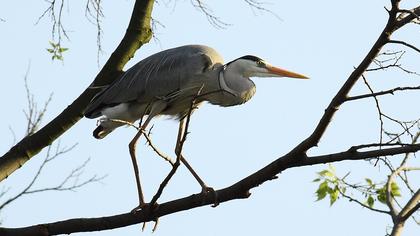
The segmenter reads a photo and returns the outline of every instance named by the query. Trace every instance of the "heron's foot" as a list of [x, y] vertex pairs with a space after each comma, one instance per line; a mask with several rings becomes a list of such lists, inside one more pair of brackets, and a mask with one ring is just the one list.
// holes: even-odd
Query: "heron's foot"
[[159, 209], [159, 205], [158, 203], [154, 203], [152, 206], [150, 203], [141, 203], [140, 205], [134, 208], [131, 212], [133, 214], [135, 214], [140, 211], [145, 211], [146, 214], [150, 214]]
[[211, 187], [206, 186], [202, 186], [202, 189], [201, 194], [205, 194], [206, 195], [211, 194], [213, 196], [214, 202], [211, 206], [213, 207], [217, 207], [219, 204], [217, 192]]

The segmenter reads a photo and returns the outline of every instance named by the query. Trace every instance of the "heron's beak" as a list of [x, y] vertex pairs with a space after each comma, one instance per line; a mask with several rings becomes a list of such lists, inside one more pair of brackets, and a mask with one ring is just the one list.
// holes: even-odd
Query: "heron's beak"
[[276, 76], [285, 77], [301, 79], [309, 79], [309, 77], [303, 75], [298, 73], [293, 72], [283, 69], [269, 65], [266, 65], [266, 69], [268, 70], [270, 74], [272, 74]]

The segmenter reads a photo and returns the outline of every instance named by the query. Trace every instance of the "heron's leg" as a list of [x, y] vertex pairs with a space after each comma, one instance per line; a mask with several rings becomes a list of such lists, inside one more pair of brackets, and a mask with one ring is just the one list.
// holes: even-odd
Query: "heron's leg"
[[153, 117], [161, 112], [166, 107], [166, 103], [162, 101], [157, 101], [152, 104], [150, 112], [147, 119], [146, 120], [141, 126], [139, 130], [129, 144], [129, 151], [134, 171], [138, 193], [139, 201], [139, 206], [132, 210], [134, 212], [147, 206], [147, 205], [144, 200], [144, 197], [141, 185], [139, 170], [136, 159], [136, 148], [137, 142], [148, 125]]
[[145, 205], [144, 197], [141, 185], [139, 170], [136, 159], [136, 147], [138, 139], [140, 138], [143, 131], [147, 126], [151, 119], [151, 116], [150, 119], [148, 118], [145, 122], [140, 128], [139, 130], [129, 144], [129, 151], [132, 162], [133, 167], [135, 176], [139, 200], [139, 204], [138, 208], [143, 208]]
[[218, 205], [216, 191], [215, 193], [214, 189], [206, 185], [204, 181], [203, 181], [184, 157], [181, 152], [182, 151], [180, 147], [180, 142], [184, 135], [186, 130], [186, 118], [182, 118], [180, 122], [179, 127], [178, 136], [175, 151], [176, 155], [180, 157], [180, 161], [184, 164], [200, 185], [202, 189], [202, 193], [213, 193], [215, 198], [215, 202], [212, 206], [216, 206]]

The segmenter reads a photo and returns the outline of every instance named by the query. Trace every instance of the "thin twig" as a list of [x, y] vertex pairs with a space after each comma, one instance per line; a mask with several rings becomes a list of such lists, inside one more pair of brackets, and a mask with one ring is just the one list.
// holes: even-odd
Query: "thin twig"
[[387, 211], [371, 207], [361, 202], [357, 199], [350, 196], [346, 194], [339, 188], [339, 191], [341, 195], [349, 200], [349, 201], [354, 202], [358, 204], [363, 207], [376, 212], [387, 214], [389, 215], [390, 213], [391, 212]]
[[158, 149], [152, 142], [152, 140], [148, 133], [143, 130], [142, 132], [146, 139], [148, 144], [157, 155], [158, 155], [166, 161], [169, 162], [173, 167], [175, 162], [167, 155]]
[[[382, 118], [382, 114], [383, 114], [381, 110], [378, 98], [375, 96], [373, 96], [376, 105], [377, 113], [378, 111], [378, 116], [380, 123], [380, 136], [379, 143], [381, 144], [383, 143], [383, 139], [384, 123]], [[365, 84], [371, 93], [372, 95], [374, 92], [372, 88], [368, 82], [365, 76], [362, 73], [362, 78]]]
[[366, 94], [354, 96], [347, 97], [346, 100], [347, 101], [352, 101], [367, 98], [371, 97], [375, 97], [389, 94], [394, 95], [394, 93], [398, 91], [415, 90], [420, 90], [420, 86], [416, 86], [412, 87], [398, 87], [391, 89], [373, 93]]

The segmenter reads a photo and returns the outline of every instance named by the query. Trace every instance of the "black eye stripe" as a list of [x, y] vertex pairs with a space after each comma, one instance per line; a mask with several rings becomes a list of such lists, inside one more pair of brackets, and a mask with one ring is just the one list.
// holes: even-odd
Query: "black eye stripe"
[[251, 55], [247, 55], [239, 58], [237, 59], [242, 59], [249, 60], [257, 62], [261, 62], [262, 60], [261, 58]]
[[241, 59], [246, 60], [253, 61], [258, 64], [257, 65], [261, 66], [265, 64], [263, 59], [260, 58], [256, 56], [250, 55], [245, 55], [247, 56], [243, 56], [232, 61], [226, 64], [226, 66], [229, 65], [229, 64]]

